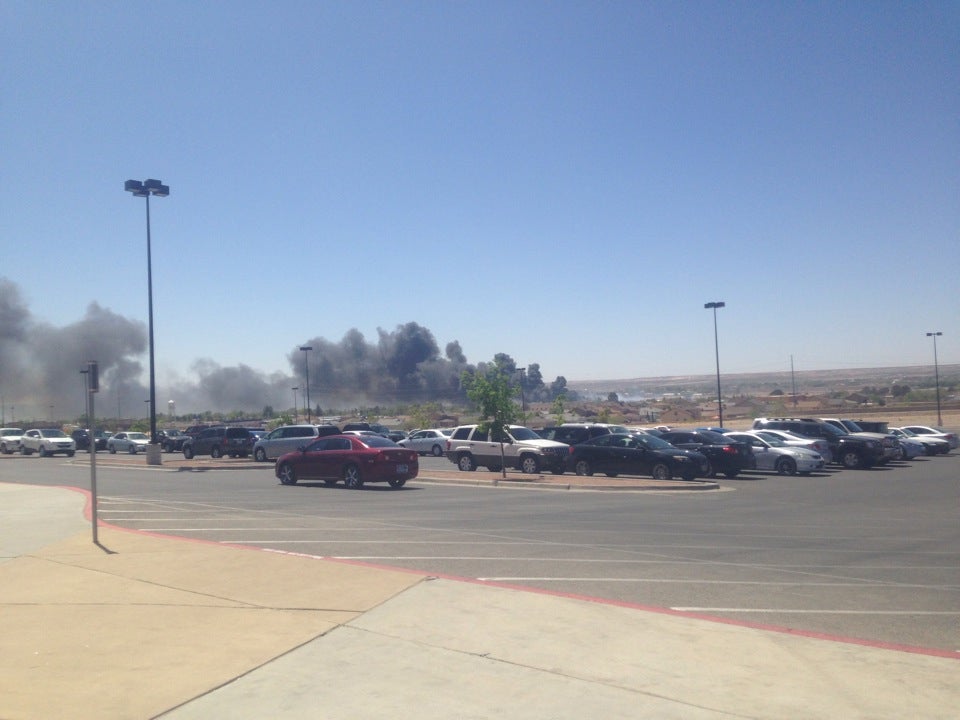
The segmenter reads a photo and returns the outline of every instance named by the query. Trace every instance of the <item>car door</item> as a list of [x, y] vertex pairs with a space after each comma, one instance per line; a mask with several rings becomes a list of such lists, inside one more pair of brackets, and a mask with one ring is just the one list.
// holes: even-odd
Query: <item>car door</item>
[[609, 473], [619, 473], [620, 461], [618, 457], [619, 449], [612, 445], [613, 436], [603, 436], [578, 445], [575, 452], [583, 459], [587, 461], [594, 472]]
[[621, 455], [621, 468], [620, 472], [630, 474], [640, 474], [644, 475], [651, 474], [655, 456], [643, 442], [641, 438], [631, 436], [618, 443], [622, 446]]
[[729, 437], [734, 440], [748, 444], [756, 463], [755, 469], [760, 470], [774, 470], [778, 457], [778, 453], [773, 450], [771, 446], [761, 439], [752, 436], [735, 433], [731, 433]]
[[[482, 432], [478, 429], [475, 429], [470, 440], [471, 451], [475, 458], [478, 465], [489, 467], [491, 466], [498, 467], [501, 465], [501, 458], [500, 443], [492, 441], [489, 432]], [[504, 440], [509, 441], [508, 436], [504, 432]], [[509, 466], [510, 460], [505, 457], [505, 461]], [[504, 452], [508, 453], [508, 448], [504, 447]]]

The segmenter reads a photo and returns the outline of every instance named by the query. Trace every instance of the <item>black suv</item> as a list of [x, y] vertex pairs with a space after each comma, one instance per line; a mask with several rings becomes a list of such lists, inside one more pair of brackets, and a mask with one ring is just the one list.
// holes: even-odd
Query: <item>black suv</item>
[[157, 432], [158, 441], [162, 448], [162, 452], [177, 452], [182, 450], [182, 446], [189, 436], [189, 435], [177, 429], [164, 429]]
[[252, 438], [248, 429], [241, 427], [209, 427], [202, 430], [194, 437], [189, 437], [183, 442], [182, 450], [185, 458], [190, 459], [197, 455], [209, 455], [214, 458], [219, 458], [224, 455], [228, 455], [232, 457], [248, 457], [252, 446]]
[[[85, 450], [89, 452], [90, 448], [90, 437], [88, 429], [76, 429], [70, 434], [76, 445], [76, 451]], [[107, 449], [107, 440], [111, 435], [100, 428], [94, 432], [95, 448], [98, 451]]]
[[810, 418], [756, 418], [753, 422], [752, 428], [758, 430], [766, 428], [770, 429], [788, 431], [808, 437], [823, 439], [829, 444], [834, 461], [849, 469], [868, 468], [882, 461], [884, 457], [883, 445], [879, 440], [845, 433], [829, 423]]
[[571, 445], [575, 445], [603, 435], [614, 433], [628, 434], [629, 430], [623, 426], [598, 423], [566, 423], [559, 426], [550, 426], [534, 431], [542, 438]]

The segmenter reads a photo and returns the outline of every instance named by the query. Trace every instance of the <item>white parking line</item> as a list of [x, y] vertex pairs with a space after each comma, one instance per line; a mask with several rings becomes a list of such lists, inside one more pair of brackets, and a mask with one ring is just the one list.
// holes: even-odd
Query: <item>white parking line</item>
[[741, 613], [810, 614], [866, 615], [893, 615], [916, 616], [960, 616], [960, 611], [924, 611], [902, 610], [835, 610], [823, 609], [817, 610], [801, 609], [741, 608], [709, 607], [671, 607], [672, 610], [683, 612]]

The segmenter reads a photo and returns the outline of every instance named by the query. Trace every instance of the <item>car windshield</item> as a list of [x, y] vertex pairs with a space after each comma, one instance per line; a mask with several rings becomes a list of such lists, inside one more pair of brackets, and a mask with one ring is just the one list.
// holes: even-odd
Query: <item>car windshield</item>
[[646, 434], [635, 433], [633, 436], [639, 444], [653, 450], [677, 450], [671, 444], [661, 438]]
[[509, 430], [511, 436], [516, 440], [521, 441], [543, 439], [527, 427], [517, 427], [511, 427]]
[[358, 436], [362, 444], [368, 447], [399, 447], [395, 442], [379, 435], [374, 434], [372, 435], [366, 435]]
[[722, 434], [712, 431], [699, 431], [698, 434], [702, 440], [710, 444], [727, 444], [731, 441]]
[[897, 433], [903, 435], [907, 437], [916, 437], [917, 434], [910, 430], [903, 428], [899, 428], [901, 429], [896, 429]]
[[60, 430], [56, 429], [46, 429], [41, 431], [41, 433], [44, 437], [53, 438], [63, 437], [67, 437], [65, 433]]
[[128, 439], [135, 440], [148, 440], [146, 434], [139, 432], [132, 432], [127, 434]]
[[4, 429], [0, 435], [5, 437], [20, 436], [23, 431], [19, 429]]
[[851, 420], [846, 420], [841, 422], [847, 429], [850, 433], [859, 432], [864, 432], [861, 427]]
[[821, 426], [826, 434], [834, 436], [836, 438], [838, 438], [850, 434], [828, 423], [822, 423]]

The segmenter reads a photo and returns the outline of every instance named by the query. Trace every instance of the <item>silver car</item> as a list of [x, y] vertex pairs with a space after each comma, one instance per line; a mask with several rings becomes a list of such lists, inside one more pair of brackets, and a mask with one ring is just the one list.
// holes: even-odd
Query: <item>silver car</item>
[[0, 428], [0, 453], [7, 454], [11, 454], [19, 450], [21, 437], [24, 432], [21, 428]]
[[426, 429], [413, 432], [407, 438], [397, 441], [398, 445], [415, 451], [420, 455], [431, 455], [435, 457], [443, 456], [449, 436], [452, 432], [452, 429]]
[[341, 429], [333, 425], [289, 425], [279, 427], [257, 440], [253, 446], [253, 456], [256, 461], [264, 462], [269, 460], [273, 460], [288, 452], [295, 451], [301, 446], [309, 444], [315, 438], [328, 435], [339, 434]]
[[109, 453], [126, 452], [134, 454], [141, 451], [145, 453], [150, 441], [148, 436], [144, 433], [140, 432], [118, 432], [107, 440], [107, 449]]
[[746, 443], [750, 446], [756, 461], [756, 469], [774, 471], [782, 475], [807, 475], [816, 470], [822, 469], [825, 465], [824, 458], [818, 453], [807, 448], [787, 445], [784, 441], [770, 437], [762, 438], [760, 433], [746, 432], [729, 432], [725, 436]]
[[802, 447], [813, 451], [821, 455], [827, 464], [833, 461], [832, 451], [827, 441], [820, 438], [811, 438], [788, 431], [765, 428], [764, 429], [755, 431], [762, 439], [776, 439], [780, 440], [789, 446]]

